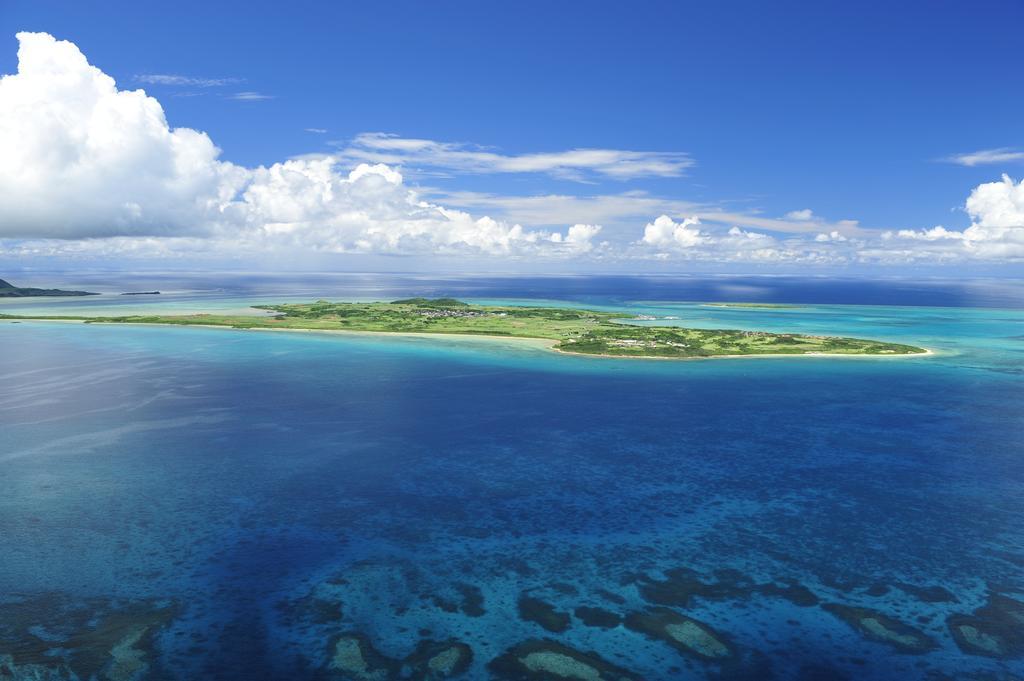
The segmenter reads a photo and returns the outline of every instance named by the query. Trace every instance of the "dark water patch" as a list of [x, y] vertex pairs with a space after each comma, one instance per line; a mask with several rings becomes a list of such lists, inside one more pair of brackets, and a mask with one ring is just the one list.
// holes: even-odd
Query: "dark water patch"
[[535, 597], [523, 594], [517, 602], [517, 608], [520, 619], [537, 624], [548, 631], [555, 633], [565, 632], [571, 625], [571, 619], [568, 613], [557, 610], [552, 604]]
[[433, 603], [444, 612], [451, 613], [462, 613], [472, 617], [480, 617], [487, 613], [484, 607], [484, 595], [478, 586], [461, 582], [454, 585], [451, 589], [447, 589], [442, 593], [436, 593], [431, 596]]
[[595, 593], [602, 598], [610, 602], [618, 604], [624, 604], [627, 602], [625, 598], [619, 594], [613, 592], [606, 589], [599, 588], [595, 590]]
[[475, 585], [460, 582], [456, 584], [456, 588], [462, 598], [460, 608], [463, 613], [471, 617], [482, 617], [486, 612], [484, 605], [484, 597], [480, 588]]
[[796, 677], [795, 681], [850, 681], [851, 677], [836, 668], [821, 664], [808, 664], [800, 668]]
[[270, 647], [265, 623], [258, 609], [240, 610], [231, 613], [234, 617], [216, 627], [216, 636], [212, 648], [220, 652], [215, 655], [206, 655], [201, 658], [201, 675], [210, 678], [223, 678], [242, 677], [256, 681], [272, 681], [280, 676], [282, 670], [286, 665], [285, 660], [275, 659]]
[[585, 626], [602, 628], [607, 629], [615, 628], [622, 623], [622, 617], [615, 613], [598, 607], [586, 606], [580, 606], [574, 609], [574, 614]]
[[459, 605], [456, 601], [448, 599], [443, 596], [435, 594], [432, 598], [433, 602], [438, 608], [447, 613], [456, 613], [460, 611]]
[[794, 580], [787, 580], [780, 583], [770, 583], [758, 586], [756, 591], [767, 596], [777, 597], [782, 598], [790, 602], [799, 607], [811, 607], [819, 604], [820, 600], [817, 595], [805, 586]]
[[890, 592], [890, 586], [880, 582], [876, 582], [864, 590], [865, 595], [873, 597], [880, 597], [884, 596]]
[[280, 600], [276, 605], [275, 609], [279, 619], [284, 625], [295, 626], [301, 623], [310, 623], [316, 625], [332, 624], [340, 622], [344, 619], [344, 607], [341, 602], [330, 597], [326, 594], [321, 595], [314, 590], [304, 597]]
[[1000, 559], [1016, 566], [1024, 568], [1024, 554], [1017, 553], [1006, 551], [997, 551], [991, 554]]
[[555, 593], [567, 596], [573, 596], [578, 595], [579, 591], [577, 587], [571, 584], [563, 582], [553, 582], [546, 587]]
[[904, 583], [897, 583], [893, 585], [924, 603], [955, 603], [960, 602], [958, 598], [946, 588], [939, 585], [934, 585], [922, 586]]

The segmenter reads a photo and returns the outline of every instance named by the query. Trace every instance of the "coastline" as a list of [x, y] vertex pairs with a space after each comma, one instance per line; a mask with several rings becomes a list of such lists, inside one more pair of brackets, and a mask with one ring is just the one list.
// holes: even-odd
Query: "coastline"
[[864, 354], [811, 352], [807, 353], [752, 354], [718, 355], [691, 357], [645, 356], [615, 355], [603, 353], [580, 353], [557, 348], [558, 340], [531, 337], [444, 333], [375, 331], [331, 329], [271, 328], [266, 327], [244, 328], [213, 324], [182, 324], [115, 322], [91, 322], [85, 319], [39, 319], [0, 319], [0, 322], [12, 323], [23, 322], [50, 322], [115, 326], [197, 328], [240, 331], [341, 335], [358, 335], [376, 337], [386, 336], [449, 340], [463, 339], [475, 342], [520, 343], [567, 356], [627, 360], [688, 361], [724, 359], [832, 358], [859, 359], [898, 359], [933, 356], [938, 354], [929, 348], [923, 348], [926, 352], [907, 354]]
[[925, 352], [905, 354], [864, 354], [842, 353], [825, 353], [815, 352], [805, 353], [749, 354], [719, 355], [684, 357], [646, 356], [615, 355], [604, 353], [576, 353], [552, 347], [552, 352], [579, 357], [590, 357], [606, 359], [653, 360], [664, 361], [696, 361], [726, 359], [772, 359], [795, 358], [833, 358], [856, 359], [901, 359], [919, 357], [935, 356], [940, 354], [928, 348], [922, 348]]
[[205, 328], [228, 329], [243, 331], [289, 332], [294, 333], [367, 336], [376, 337], [398, 337], [421, 338], [427, 339], [438, 338], [449, 340], [465, 340], [503, 343], [508, 342], [522, 343], [553, 350], [558, 341], [550, 339], [515, 336], [504, 336], [475, 334], [375, 331], [335, 329], [269, 328], [265, 327], [257, 328], [239, 328], [220, 325], [187, 325], [165, 324], [134, 324], [138, 326], [201, 326]]

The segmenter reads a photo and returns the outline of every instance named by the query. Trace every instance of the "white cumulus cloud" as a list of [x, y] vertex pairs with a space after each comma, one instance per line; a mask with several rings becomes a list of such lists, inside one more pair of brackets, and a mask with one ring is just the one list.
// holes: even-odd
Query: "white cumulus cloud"
[[790, 220], [801, 221], [809, 221], [815, 218], [812, 209], [802, 209], [800, 210], [796, 210], [786, 213], [785, 217]]
[[[529, 229], [486, 217], [479, 218], [426, 201], [404, 185], [401, 173], [387, 165], [360, 163], [350, 171], [340, 170], [335, 157], [290, 160], [267, 167], [245, 168], [219, 159], [220, 152], [206, 134], [187, 128], [170, 128], [159, 102], [141, 90], [118, 90], [114, 80], [90, 64], [74, 44], [43, 33], [19, 33], [18, 72], [0, 80], [0, 237], [24, 239], [119, 237], [104, 242], [119, 253], [135, 246], [153, 248], [153, 237], [181, 239], [201, 237], [217, 241], [221, 247], [256, 250], [283, 246], [337, 252], [522, 254], [567, 255], [589, 251], [600, 226], [574, 225], [565, 232]], [[50, 246], [22, 243], [18, 248], [47, 250]]]
[[205, 231], [218, 222], [220, 209], [230, 200], [243, 178], [236, 167], [218, 161], [219, 151], [205, 134], [186, 128], [170, 129], [158, 102], [139, 91], [119, 91], [111, 78], [89, 64], [75, 45], [40, 33], [19, 33], [18, 73], [0, 78], [0, 223], [0, 236], [74, 237], [137, 234], [168, 234]]
[[590, 250], [591, 240], [601, 230], [598, 226], [574, 225], [567, 232], [532, 230], [487, 217], [475, 218], [469, 214], [425, 201], [404, 186], [402, 174], [385, 164], [361, 164], [346, 175], [339, 174], [331, 157], [319, 159], [298, 159], [255, 170], [239, 204], [250, 229], [245, 234], [269, 237], [296, 247], [314, 243], [317, 250], [337, 252], [392, 253], [479, 253], [495, 255], [529, 253], [568, 254]]
[[824, 249], [804, 234], [783, 239], [764, 233], [733, 226], [726, 230], [702, 230], [697, 227], [702, 223], [698, 217], [692, 216], [677, 222], [664, 214], [645, 226], [643, 236], [635, 245], [638, 249], [633, 252], [633, 257], [655, 257], [662, 260], [676, 259], [693, 261], [748, 263], [814, 262], [819, 264], [845, 262], [845, 254], [832, 249]]
[[937, 256], [943, 259], [967, 258], [1009, 261], [1024, 259], [1024, 180], [1017, 182], [1004, 174], [999, 182], [982, 183], [972, 191], [965, 204], [965, 208], [972, 220], [972, 224], [962, 231], [950, 230], [940, 225], [926, 230], [902, 230], [886, 232], [883, 237], [886, 242], [926, 242], [924, 247], [915, 253], [919, 257]]
[[641, 243], [645, 245], [660, 249], [684, 249], [694, 247], [701, 243], [704, 237], [698, 227], [700, 220], [696, 217], [688, 217], [677, 223], [666, 215], [662, 215], [645, 226]]

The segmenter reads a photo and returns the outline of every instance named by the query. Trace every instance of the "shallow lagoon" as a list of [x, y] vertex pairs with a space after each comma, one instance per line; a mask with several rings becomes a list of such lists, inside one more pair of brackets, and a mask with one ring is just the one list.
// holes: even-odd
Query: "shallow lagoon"
[[[345, 678], [331, 659], [362, 657], [366, 674], [442, 678], [424, 641], [461, 641], [473, 651], [466, 678], [487, 678], [487, 664], [525, 641], [548, 638], [570, 648], [513, 655], [491, 672], [514, 676], [516, 660], [555, 661], [578, 671], [565, 651], [593, 651], [615, 670], [646, 678], [915, 679], [1007, 678], [1024, 673], [1012, 625], [1018, 613], [1002, 599], [1024, 601], [1024, 311], [1007, 307], [920, 307], [913, 295], [891, 296], [901, 307], [816, 303], [788, 309], [718, 308], [646, 298], [647, 286], [615, 296], [591, 293], [578, 281], [565, 301], [621, 308], [625, 313], [679, 316], [685, 324], [856, 335], [923, 344], [939, 354], [920, 358], [796, 358], [675, 362], [569, 357], [514, 343], [43, 323], [0, 324], [0, 602], [0, 671], [16, 663], [111, 678]], [[241, 306], [273, 295], [250, 291], [175, 294], [162, 301], [89, 300], [107, 306]], [[537, 282], [488, 286], [427, 282], [431, 292], [451, 292], [480, 302], [536, 297]], [[349, 297], [379, 297], [370, 286]]]

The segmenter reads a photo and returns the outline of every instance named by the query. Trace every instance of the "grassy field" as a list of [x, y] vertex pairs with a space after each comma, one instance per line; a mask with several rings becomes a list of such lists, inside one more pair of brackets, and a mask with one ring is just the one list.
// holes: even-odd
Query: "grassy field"
[[110, 323], [204, 325], [249, 329], [282, 329], [459, 334], [548, 339], [555, 341], [555, 349], [572, 353], [629, 357], [693, 358], [721, 356], [830, 354], [859, 355], [903, 355], [926, 353], [924, 349], [908, 345], [852, 338], [727, 330], [690, 329], [670, 326], [629, 325], [621, 314], [580, 309], [544, 307], [507, 307], [470, 305], [454, 299], [413, 298], [387, 303], [352, 303], [321, 301], [309, 304], [290, 304], [259, 306], [274, 316], [215, 315], [211, 314], [98, 317], [21, 317], [0, 314], [0, 319], [36, 319], [77, 320], [89, 323]]

